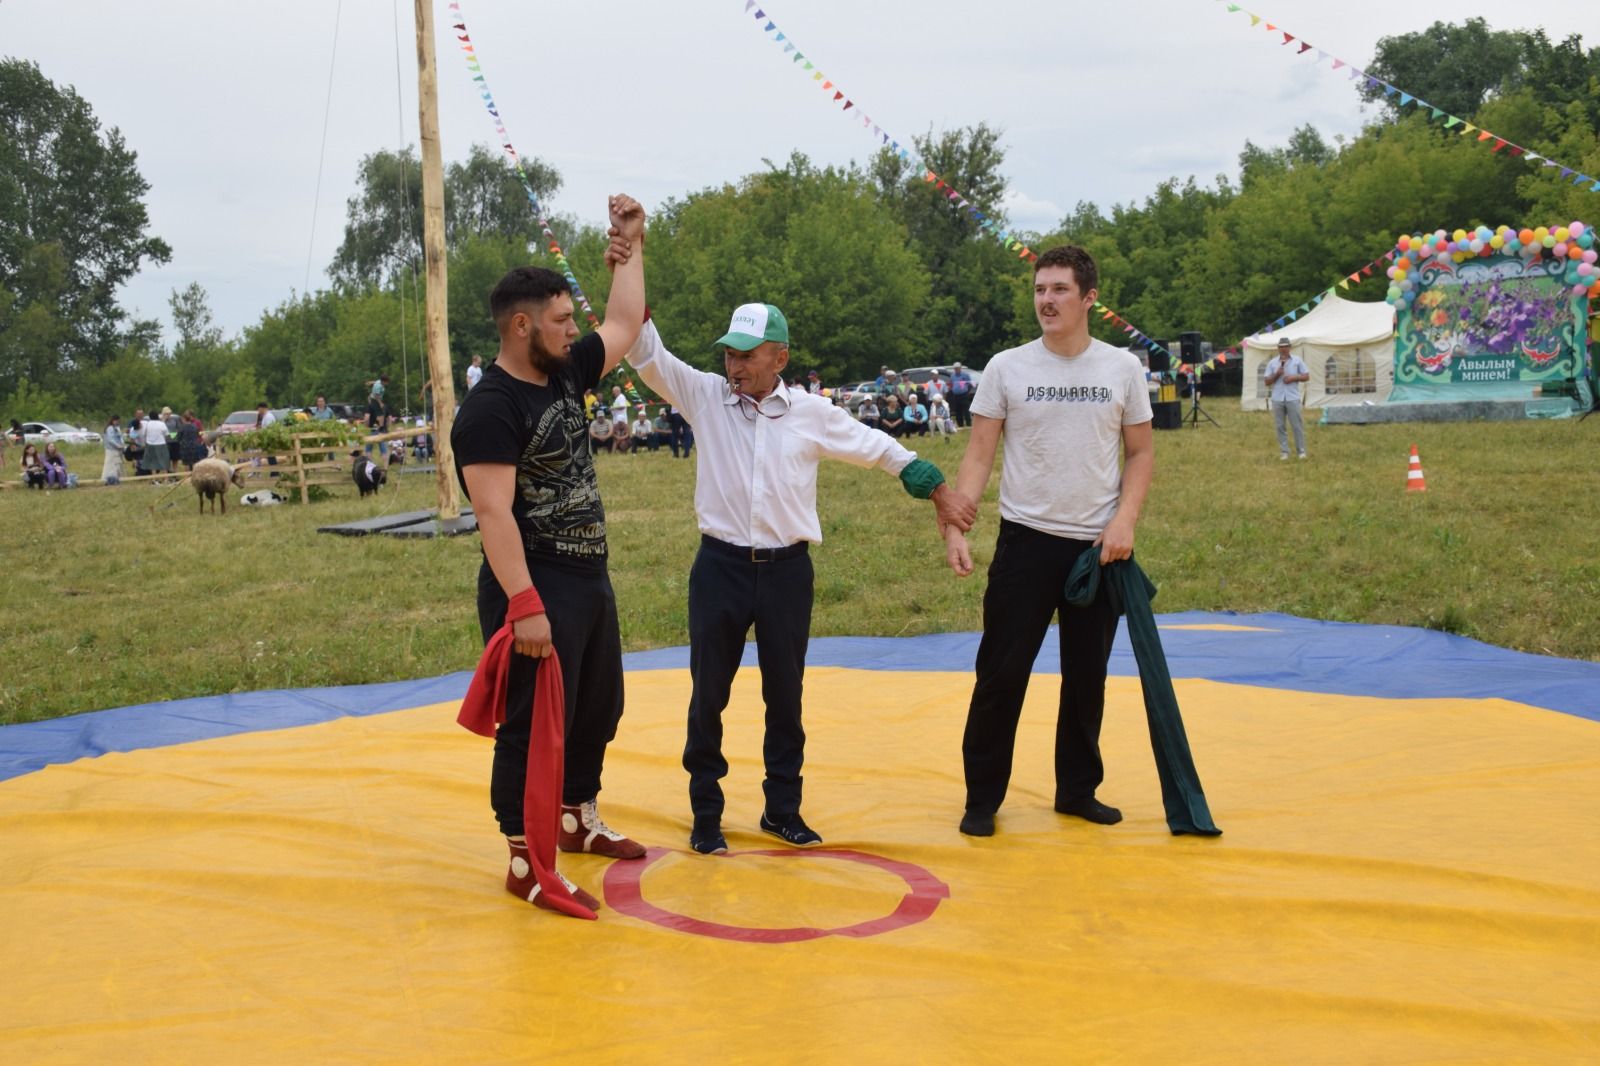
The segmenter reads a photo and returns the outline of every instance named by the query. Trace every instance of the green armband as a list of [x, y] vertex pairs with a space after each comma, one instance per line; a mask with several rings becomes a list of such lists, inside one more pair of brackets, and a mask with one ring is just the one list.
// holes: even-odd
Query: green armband
[[900, 479], [906, 490], [913, 497], [919, 499], [928, 499], [939, 486], [945, 483], [945, 478], [937, 466], [926, 460], [917, 457], [900, 472]]

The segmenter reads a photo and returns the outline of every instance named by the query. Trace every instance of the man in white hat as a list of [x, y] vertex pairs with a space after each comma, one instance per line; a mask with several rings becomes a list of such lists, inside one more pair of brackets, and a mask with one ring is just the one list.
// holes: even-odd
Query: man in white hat
[[695, 506], [702, 542], [689, 578], [688, 603], [692, 692], [683, 765], [689, 774], [693, 826], [689, 843], [700, 854], [718, 854], [728, 850], [720, 822], [725, 802], [720, 782], [729, 769], [722, 752], [722, 718], [749, 631], [754, 624], [766, 713], [764, 807], [759, 828], [795, 847], [812, 847], [823, 840], [800, 816], [804, 733], [801, 723], [801, 693], [815, 582], [808, 548], [822, 539], [816, 504], [818, 463], [827, 457], [896, 474], [913, 497], [933, 499], [941, 525], [969, 529], [976, 507], [950, 490], [937, 468], [820, 396], [784, 386], [781, 376], [790, 358], [786, 317], [772, 304], [752, 303], [735, 308], [727, 332], [714, 343], [724, 354], [725, 377], [695, 369], [668, 352], [650, 321], [627, 358], [643, 380], [687, 418], [699, 443]]
[[1269, 401], [1280, 451], [1280, 462], [1289, 459], [1289, 443], [1285, 423], [1291, 427], [1299, 460], [1307, 459], [1302, 414], [1302, 400], [1300, 383], [1309, 380], [1309, 371], [1303, 361], [1292, 353], [1292, 343], [1288, 337], [1280, 337], [1277, 342], [1277, 355], [1267, 366], [1263, 382], [1270, 390]]

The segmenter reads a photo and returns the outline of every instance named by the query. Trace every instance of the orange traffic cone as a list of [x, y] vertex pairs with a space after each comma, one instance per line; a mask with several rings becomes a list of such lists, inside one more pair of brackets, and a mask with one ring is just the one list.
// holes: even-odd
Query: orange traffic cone
[[1411, 449], [1406, 487], [1407, 492], [1426, 492], [1426, 484], [1419, 457], [1417, 447], [1413, 444]]

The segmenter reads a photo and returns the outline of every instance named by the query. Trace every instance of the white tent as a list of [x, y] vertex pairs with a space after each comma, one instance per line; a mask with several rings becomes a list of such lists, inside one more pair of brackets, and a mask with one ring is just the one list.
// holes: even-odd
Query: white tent
[[1267, 363], [1275, 358], [1278, 338], [1288, 337], [1293, 351], [1307, 366], [1311, 375], [1303, 390], [1306, 406], [1319, 407], [1346, 404], [1387, 403], [1394, 381], [1394, 313], [1388, 303], [1355, 303], [1331, 294], [1312, 310], [1275, 331], [1246, 339], [1243, 349], [1245, 364], [1240, 406], [1247, 410], [1266, 410], [1269, 389], [1263, 384]]

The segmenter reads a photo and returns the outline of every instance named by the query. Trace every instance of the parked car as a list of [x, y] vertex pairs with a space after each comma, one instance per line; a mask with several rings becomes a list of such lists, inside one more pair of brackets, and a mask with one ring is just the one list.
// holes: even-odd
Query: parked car
[[[900, 378], [914, 385], [922, 385], [930, 381], [936, 370], [947, 383], [954, 371], [953, 365], [944, 365], [909, 368], [900, 372]], [[964, 367], [965, 372], [970, 377], [974, 390], [982, 377], [981, 372], [970, 367]]]
[[[347, 422], [360, 419], [364, 416], [365, 406], [361, 405], [329, 402], [327, 405], [335, 420]], [[315, 406], [311, 405], [300, 409], [301, 413], [314, 420], [315, 412]]]
[[[253, 431], [256, 426], [256, 411], [253, 409], [231, 412], [218, 426], [215, 432], [219, 435], [235, 435]], [[296, 412], [291, 407], [282, 409], [273, 409], [272, 413], [278, 422], [289, 420]]]
[[22, 424], [24, 439], [26, 443], [44, 444], [52, 441], [61, 444], [92, 444], [101, 442], [101, 435], [81, 427], [76, 427], [64, 422], [54, 421], [50, 422], [30, 422]]
[[875, 379], [847, 385], [836, 388], [834, 396], [835, 400], [853, 414], [869, 396], [880, 402], [887, 389], [876, 384]]

